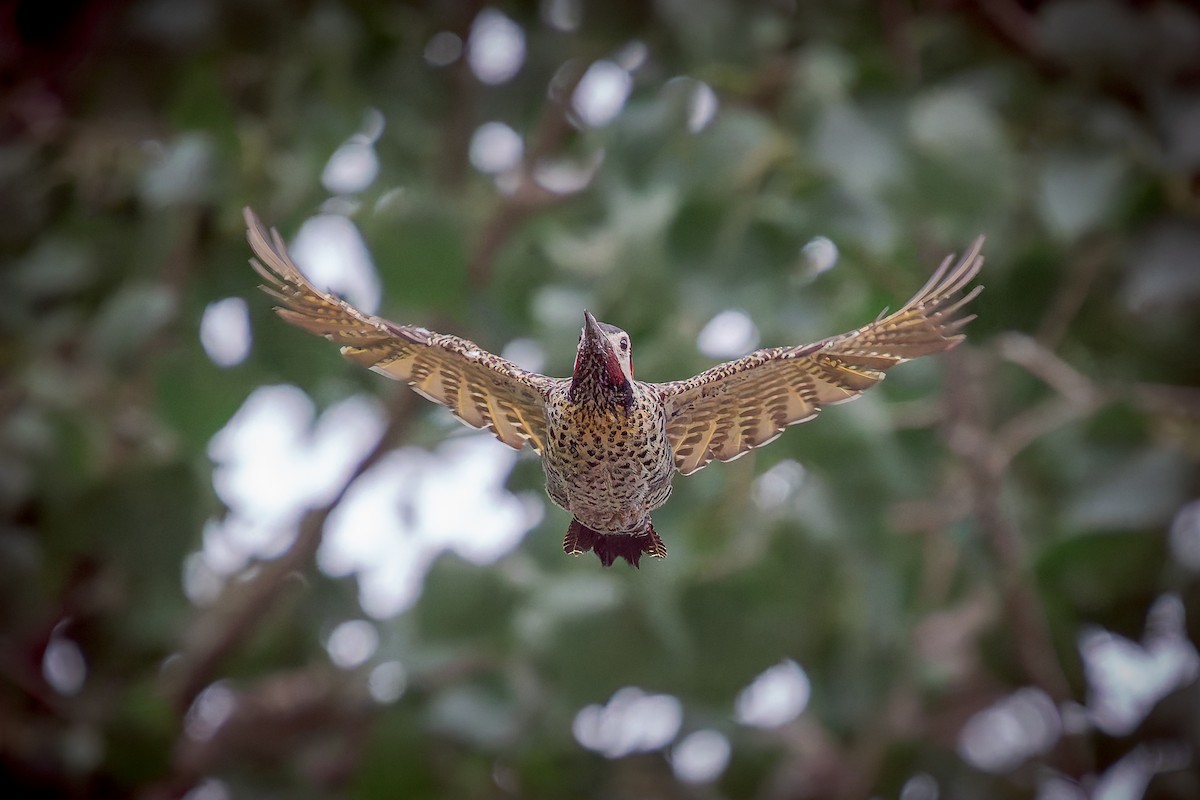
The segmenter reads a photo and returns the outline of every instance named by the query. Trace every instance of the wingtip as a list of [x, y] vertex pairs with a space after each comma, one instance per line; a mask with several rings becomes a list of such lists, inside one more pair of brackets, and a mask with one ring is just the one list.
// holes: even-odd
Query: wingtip
[[986, 239], [985, 235], [980, 234], [973, 241], [971, 245], [961, 258], [955, 272], [960, 273], [958, 279], [954, 282], [959, 290], [969, 281], [976, 277], [982, 269], [985, 260], [982, 249]]
[[269, 235], [266, 228], [259, 217], [250, 206], [244, 206], [242, 212], [243, 218], [246, 228], [246, 239], [253, 249], [258, 250], [257, 242], [261, 242], [269, 244]]

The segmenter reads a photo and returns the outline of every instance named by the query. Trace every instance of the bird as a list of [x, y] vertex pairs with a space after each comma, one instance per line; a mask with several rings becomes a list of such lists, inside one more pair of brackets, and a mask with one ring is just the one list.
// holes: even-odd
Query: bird
[[528, 371], [466, 339], [366, 314], [339, 297], [317, 289], [293, 262], [277, 229], [268, 232], [251, 208], [244, 211], [252, 267], [265, 282], [259, 287], [278, 302], [275, 312], [286, 321], [341, 346], [344, 358], [407, 384], [422, 397], [443, 406], [468, 426], [488, 430], [503, 443], [518, 450], [528, 446], [541, 457], [548, 497], [572, 516], [563, 543], [564, 553], [577, 556], [592, 551], [606, 568], [620, 558], [639, 568], [641, 556], [664, 559], [668, 551], [652, 522], [651, 513], [668, 501], [676, 474], [689, 476], [714, 461], [729, 462], [777, 439], [787, 427], [812, 420], [824, 407], [852, 400], [883, 380], [888, 369], [908, 360], [949, 350], [965, 340], [964, 326], [976, 316], [961, 313], [983, 288], [966, 289], [983, 267], [981, 235], [958, 261], [948, 255], [920, 290], [896, 312], [883, 311], [874, 321], [855, 330], [808, 344], [764, 348], [682, 380], [654, 384], [635, 379], [630, 335], [621, 328], [599, 321], [586, 309], [571, 376], [563, 379]]

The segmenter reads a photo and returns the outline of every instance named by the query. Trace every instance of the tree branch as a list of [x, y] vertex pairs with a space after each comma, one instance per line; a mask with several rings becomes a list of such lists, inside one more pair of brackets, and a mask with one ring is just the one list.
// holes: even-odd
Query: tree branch
[[[990, 431], [986, 416], [984, 362], [960, 347], [946, 357], [950, 373], [947, 401], [950, 412], [947, 425], [947, 444], [960, 460], [970, 488], [974, 515], [996, 566], [1001, 603], [1015, 649], [1015, 657], [1027, 679], [1040, 688], [1058, 705], [1074, 700], [1072, 689], [1059, 659], [1042, 600], [1030, 577], [1022, 534], [1003, 508], [1001, 500], [1008, 461], [1002, 450], [1001, 437]], [[1064, 737], [1062, 767], [1068, 774], [1081, 775], [1090, 765], [1090, 760], [1076, 737]]]
[[558, 151], [573, 129], [568, 116], [570, 100], [586, 70], [577, 66], [563, 84], [557, 98], [548, 103], [536, 129], [532, 144], [527, 148], [517, 172], [517, 186], [511, 193], [502, 197], [485, 225], [469, 258], [468, 265], [468, 284], [475, 291], [483, 290], [490, 282], [494, 263], [500, 251], [523, 222], [536, 213], [566, 201], [580, 192], [560, 193], [550, 191], [536, 181], [535, 172], [541, 161], [551, 154]]
[[394, 396], [388, 425], [371, 451], [360, 461], [342, 487], [328, 503], [307, 513], [301, 523], [298, 535], [286, 552], [276, 559], [266, 563], [252, 579], [229, 590], [213, 609], [197, 619], [185, 636], [185, 643], [180, 661], [168, 674], [167, 692], [179, 714], [185, 713], [196, 697], [212, 680], [221, 663], [250, 636], [280, 596], [290, 575], [306, 569], [314, 558], [322, 540], [326, 521], [345, 496], [350, 486], [384, 456], [397, 446], [419, 408], [416, 396], [407, 390], [400, 390]]

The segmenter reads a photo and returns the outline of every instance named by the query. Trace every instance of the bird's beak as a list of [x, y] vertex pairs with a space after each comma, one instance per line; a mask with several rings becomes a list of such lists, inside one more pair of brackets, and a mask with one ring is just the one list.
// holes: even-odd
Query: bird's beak
[[598, 349], [606, 340], [595, 317], [589, 311], [585, 310], [584, 315], [583, 338], [582, 345]]
[[582, 337], [577, 353], [584, 358], [591, 358], [606, 359], [610, 354], [611, 346], [608, 341], [596, 318], [589, 312], [585, 310]]

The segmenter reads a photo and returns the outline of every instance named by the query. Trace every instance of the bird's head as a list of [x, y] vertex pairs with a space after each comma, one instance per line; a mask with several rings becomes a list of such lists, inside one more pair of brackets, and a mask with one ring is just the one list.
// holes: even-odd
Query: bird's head
[[629, 335], [615, 326], [600, 322], [591, 314], [585, 310], [583, 327], [580, 338], [572, 376], [571, 395], [572, 402], [584, 402], [590, 400], [600, 405], [619, 405], [629, 408], [633, 403], [633, 380], [632, 347]]

